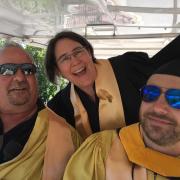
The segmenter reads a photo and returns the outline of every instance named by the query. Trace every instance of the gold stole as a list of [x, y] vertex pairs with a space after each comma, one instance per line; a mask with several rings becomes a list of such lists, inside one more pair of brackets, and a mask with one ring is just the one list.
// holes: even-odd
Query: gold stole
[[58, 180], [62, 179], [66, 165], [70, 157], [73, 153], [75, 151], [75, 147], [73, 143], [71, 131], [70, 127], [63, 118], [54, 113], [52, 110], [47, 107], [48, 112], [47, 115], [49, 119], [49, 126], [47, 140], [46, 145], [46, 149], [44, 161], [43, 172], [43, 180], [50, 180], [48, 179], [54, 180]]
[[[177, 157], [169, 156], [165, 154], [155, 151], [154, 150], [149, 148], [144, 145], [140, 132], [138, 123], [135, 124], [121, 129], [119, 134], [121, 141], [121, 142], [127, 154], [129, 161], [134, 163], [151, 171], [163, 176], [168, 177], [180, 177], [180, 159]], [[150, 175], [152, 173], [148, 173], [150, 177]]]
[[72, 139], [71, 129], [69, 125], [66, 123], [64, 119], [58, 116], [53, 112], [49, 109], [46, 108], [41, 111], [38, 114], [35, 125], [31, 134], [24, 148], [20, 154], [15, 158], [5, 163], [0, 164], [0, 178], [9, 179], [24, 179], [41, 180], [39, 179], [47, 180], [51, 179], [56, 180], [62, 179], [67, 162], [75, 149]]
[[[100, 129], [103, 130], [109, 129], [113, 129], [125, 126], [124, 113], [120, 93], [116, 79], [111, 65], [109, 61], [107, 60], [97, 60], [97, 63], [95, 63], [96, 68], [97, 72], [97, 76], [95, 81], [96, 93], [99, 98], [99, 117]], [[77, 93], [75, 92], [73, 83], [71, 85], [70, 98], [74, 109], [75, 123], [76, 128], [82, 137], [85, 138], [89, 136], [92, 132], [89, 122], [88, 116], [86, 111]]]
[[44, 156], [45, 150], [45, 144], [47, 135], [48, 127], [48, 122], [46, 110], [41, 110], [43, 111], [40, 111], [37, 117], [35, 125], [31, 134], [27, 142], [22, 151], [18, 156], [11, 160], [7, 162], [0, 164], [0, 177], [3, 179], [41, 179], [43, 163]]

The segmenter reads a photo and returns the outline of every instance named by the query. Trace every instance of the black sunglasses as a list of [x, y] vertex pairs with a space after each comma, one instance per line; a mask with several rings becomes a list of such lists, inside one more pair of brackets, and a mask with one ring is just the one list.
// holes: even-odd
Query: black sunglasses
[[20, 68], [22, 72], [26, 75], [31, 75], [36, 73], [36, 66], [34, 64], [28, 63], [18, 64], [8, 63], [6, 64], [1, 64], [0, 67], [0, 75], [6, 76], [15, 75], [15, 74], [19, 68]]
[[162, 92], [160, 87], [153, 85], [145, 85], [144, 87], [140, 89], [142, 100], [146, 102], [152, 102], [157, 100], [161, 94], [162, 93], [164, 93], [165, 97], [166, 100], [169, 105], [173, 108], [180, 109], [180, 89], [168, 89], [164, 92]]

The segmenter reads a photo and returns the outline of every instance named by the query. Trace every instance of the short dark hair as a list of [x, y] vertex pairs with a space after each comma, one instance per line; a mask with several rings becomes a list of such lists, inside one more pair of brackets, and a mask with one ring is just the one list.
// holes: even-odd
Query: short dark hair
[[92, 57], [94, 63], [95, 61], [94, 50], [92, 46], [88, 41], [87, 39], [80, 35], [74, 32], [70, 31], [63, 31], [59, 33], [58, 33], [50, 40], [48, 45], [47, 48], [45, 59], [45, 65], [46, 71], [48, 78], [51, 82], [56, 83], [56, 69], [57, 67], [55, 55], [55, 48], [56, 44], [59, 40], [66, 39], [64, 38], [70, 39], [79, 43], [89, 51]]

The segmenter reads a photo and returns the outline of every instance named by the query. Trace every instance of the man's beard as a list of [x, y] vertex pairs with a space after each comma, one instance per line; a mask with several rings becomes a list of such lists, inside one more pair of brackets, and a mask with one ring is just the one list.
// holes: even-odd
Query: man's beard
[[[153, 112], [146, 112], [148, 113], [144, 113], [142, 117], [141, 115], [141, 122], [143, 130], [148, 138], [155, 143], [162, 146], [170, 145], [174, 144], [180, 140], [180, 128], [175, 120], [165, 115], [160, 115]], [[168, 124], [161, 125], [160, 127], [160, 124], [155, 124], [151, 123], [151, 118], [155, 118], [159, 119], [163, 121]]]

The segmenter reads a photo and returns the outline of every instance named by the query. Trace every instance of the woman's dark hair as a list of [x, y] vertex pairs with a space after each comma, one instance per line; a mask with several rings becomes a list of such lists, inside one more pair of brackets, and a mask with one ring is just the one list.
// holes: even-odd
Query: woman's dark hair
[[45, 60], [45, 65], [46, 71], [48, 78], [51, 82], [56, 83], [56, 69], [57, 67], [55, 55], [55, 49], [56, 43], [60, 40], [67, 38], [77, 42], [79, 43], [89, 51], [92, 57], [93, 61], [94, 62], [95, 62], [94, 51], [92, 45], [82, 36], [74, 32], [70, 31], [63, 31], [57, 34], [50, 40], [48, 45], [47, 48]]

